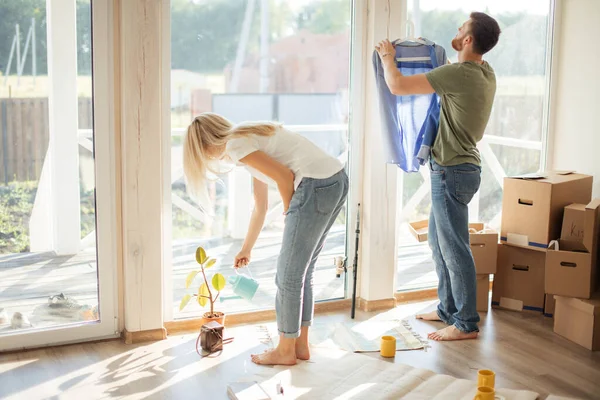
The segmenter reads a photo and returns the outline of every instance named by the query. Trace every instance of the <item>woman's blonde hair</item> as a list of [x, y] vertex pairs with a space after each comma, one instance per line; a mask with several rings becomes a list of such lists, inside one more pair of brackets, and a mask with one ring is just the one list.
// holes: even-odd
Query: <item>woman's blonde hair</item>
[[246, 122], [235, 126], [231, 121], [215, 113], [206, 112], [199, 115], [192, 121], [187, 130], [185, 137], [183, 149], [183, 165], [187, 189], [190, 194], [199, 204], [206, 213], [210, 208], [211, 203], [206, 186], [207, 180], [217, 180], [216, 175], [227, 171], [221, 161], [223, 154], [217, 154], [223, 150], [230, 139], [248, 135], [271, 136], [282, 125], [272, 122]]

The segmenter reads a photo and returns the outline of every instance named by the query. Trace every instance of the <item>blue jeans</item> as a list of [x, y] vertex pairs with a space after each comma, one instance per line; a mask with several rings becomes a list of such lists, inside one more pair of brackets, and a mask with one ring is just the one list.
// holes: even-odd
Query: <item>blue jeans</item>
[[281, 251], [277, 261], [276, 284], [277, 288], [276, 299], [276, 316], [279, 333], [288, 338], [299, 338], [301, 326], [310, 326], [313, 320], [314, 310], [313, 277], [316, 262], [321, 251], [328, 233], [345, 203], [347, 196], [349, 184], [347, 174], [343, 170], [327, 179], [316, 179], [304, 178], [294, 193], [286, 217]]
[[439, 280], [438, 295], [440, 302], [437, 312], [440, 319], [449, 325], [453, 325], [463, 332], [469, 332], [478, 331], [479, 316], [476, 310], [476, 273], [474, 261], [470, 248], [468, 225], [468, 204], [479, 188], [481, 179], [481, 167], [471, 164], [464, 164], [448, 167], [440, 166], [431, 160], [431, 195], [432, 203], [429, 224], [429, 244], [432, 251], [433, 259]]

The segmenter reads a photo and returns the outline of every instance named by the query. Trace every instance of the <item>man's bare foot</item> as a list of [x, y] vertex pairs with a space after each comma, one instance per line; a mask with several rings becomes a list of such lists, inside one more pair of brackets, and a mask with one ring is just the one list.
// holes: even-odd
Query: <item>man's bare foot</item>
[[476, 339], [478, 336], [478, 332], [476, 331], [468, 333], [463, 332], [458, 329], [454, 326], [449, 326], [447, 327], [432, 333], [428, 334], [428, 338], [432, 340], [439, 341], [449, 341], [471, 339]]
[[416, 315], [416, 319], [419, 319], [429, 321], [441, 321], [441, 320], [438, 315], [437, 311], [431, 311], [431, 312], [423, 314], [418, 314]]
[[295, 350], [296, 358], [302, 360], [306, 361], [310, 359], [310, 349], [308, 343], [301, 343], [301, 341], [297, 340], [295, 344]]
[[283, 354], [277, 349], [270, 349], [261, 354], [254, 354], [250, 357], [254, 363], [260, 365], [296, 365], [296, 355], [292, 353], [293, 354]]

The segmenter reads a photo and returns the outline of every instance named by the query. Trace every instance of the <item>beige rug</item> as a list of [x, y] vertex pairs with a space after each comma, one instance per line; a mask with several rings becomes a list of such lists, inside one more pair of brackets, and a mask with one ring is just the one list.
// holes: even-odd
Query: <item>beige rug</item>
[[[406, 365], [388, 362], [381, 359], [330, 348], [313, 348], [312, 361], [300, 363], [292, 367], [270, 367], [252, 366], [242, 381], [258, 381], [271, 397], [286, 399], [309, 399], [322, 400], [362, 399], [375, 400], [384, 399], [395, 400], [399, 399], [420, 400], [472, 400], [475, 394], [476, 382], [458, 379], [445, 375], [440, 375], [428, 370], [414, 368]], [[507, 400], [536, 400], [539, 394], [533, 392], [501, 389], [496, 392]], [[284, 397], [275, 397], [278, 383], [284, 388]]]

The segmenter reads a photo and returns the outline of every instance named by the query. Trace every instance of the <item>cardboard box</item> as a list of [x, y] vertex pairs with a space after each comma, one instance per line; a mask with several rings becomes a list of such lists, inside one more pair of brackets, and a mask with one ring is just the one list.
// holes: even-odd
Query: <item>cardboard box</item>
[[475, 263], [477, 274], [492, 274], [496, 273], [497, 265], [498, 243], [498, 233], [488, 228], [487, 229], [483, 223], [469, 223], [470, 235], [470, 243], [471, 249]]
[[554, 319], [554, 332], [590, 350], [600, 350], [600, 294], [596, 293], [590, 300], [570, 298], [559, 296], [555, 296], [556, 304]]
[[560, 239], [574, 241], [583, 242], [584, 230], [584, 220], [586, 205], [584, 204], [572, 204], [565, 207], [564, 212], [561, 234]]
[[554, 295], [550, 294], [546, 294], [545, 296], [544, 309], [544, 316], [552, 318], [554, 314], [555, 310], [555, 302]]
[[[482, 223], [469, 223], [471, 249], [475, 263], [477, 274], [494, 274], [496, 271], [497, 255], [498, 233], [488, 228]], [[409, 229], [413, 236], [420, 242], [424, 242], [428, 240], [428, 220], [409, 222]]]
[[424, 242], [428, 240], [428, 220], [423, 220], [421, 221], [409, 222], [409, 229], [415, 238], [420, 242]]
[[476, 309], [479, 312], [487, 312], [489, 304], [490, 280], [489, 274], [477, 274], [477, 286]]
[[543, 175], [532, 175], [524, 177], [505, 178], [504, 183], [501, 230], [501, 239], [503, 243], [532, 248], [545, 251], [550, 241], [560, 236], [564, 207], [574, 203], [586, 204], [590, 203], [592, 192], [592, 176], [568, 172], [553, 172]]
[[591, 297], [597, 287], [597, 268], [600, 225], [600, 199], [596, 199], [585, 207], [585, 218], [583, 242], [563, 240], [558, 240], [558, 250], [554, 247], [548, 248], [546, 263], [545, 292], [550, 294], [587, 299]]
[[544, 252], [501, 244], [498, 250], [498, 260], [497, 271], [494, 277], [492, 300], [492, 305], [517, 311], [529, 310], [530, 311], [543, 312], [545, 296], [544, 285], [546, 253]]

